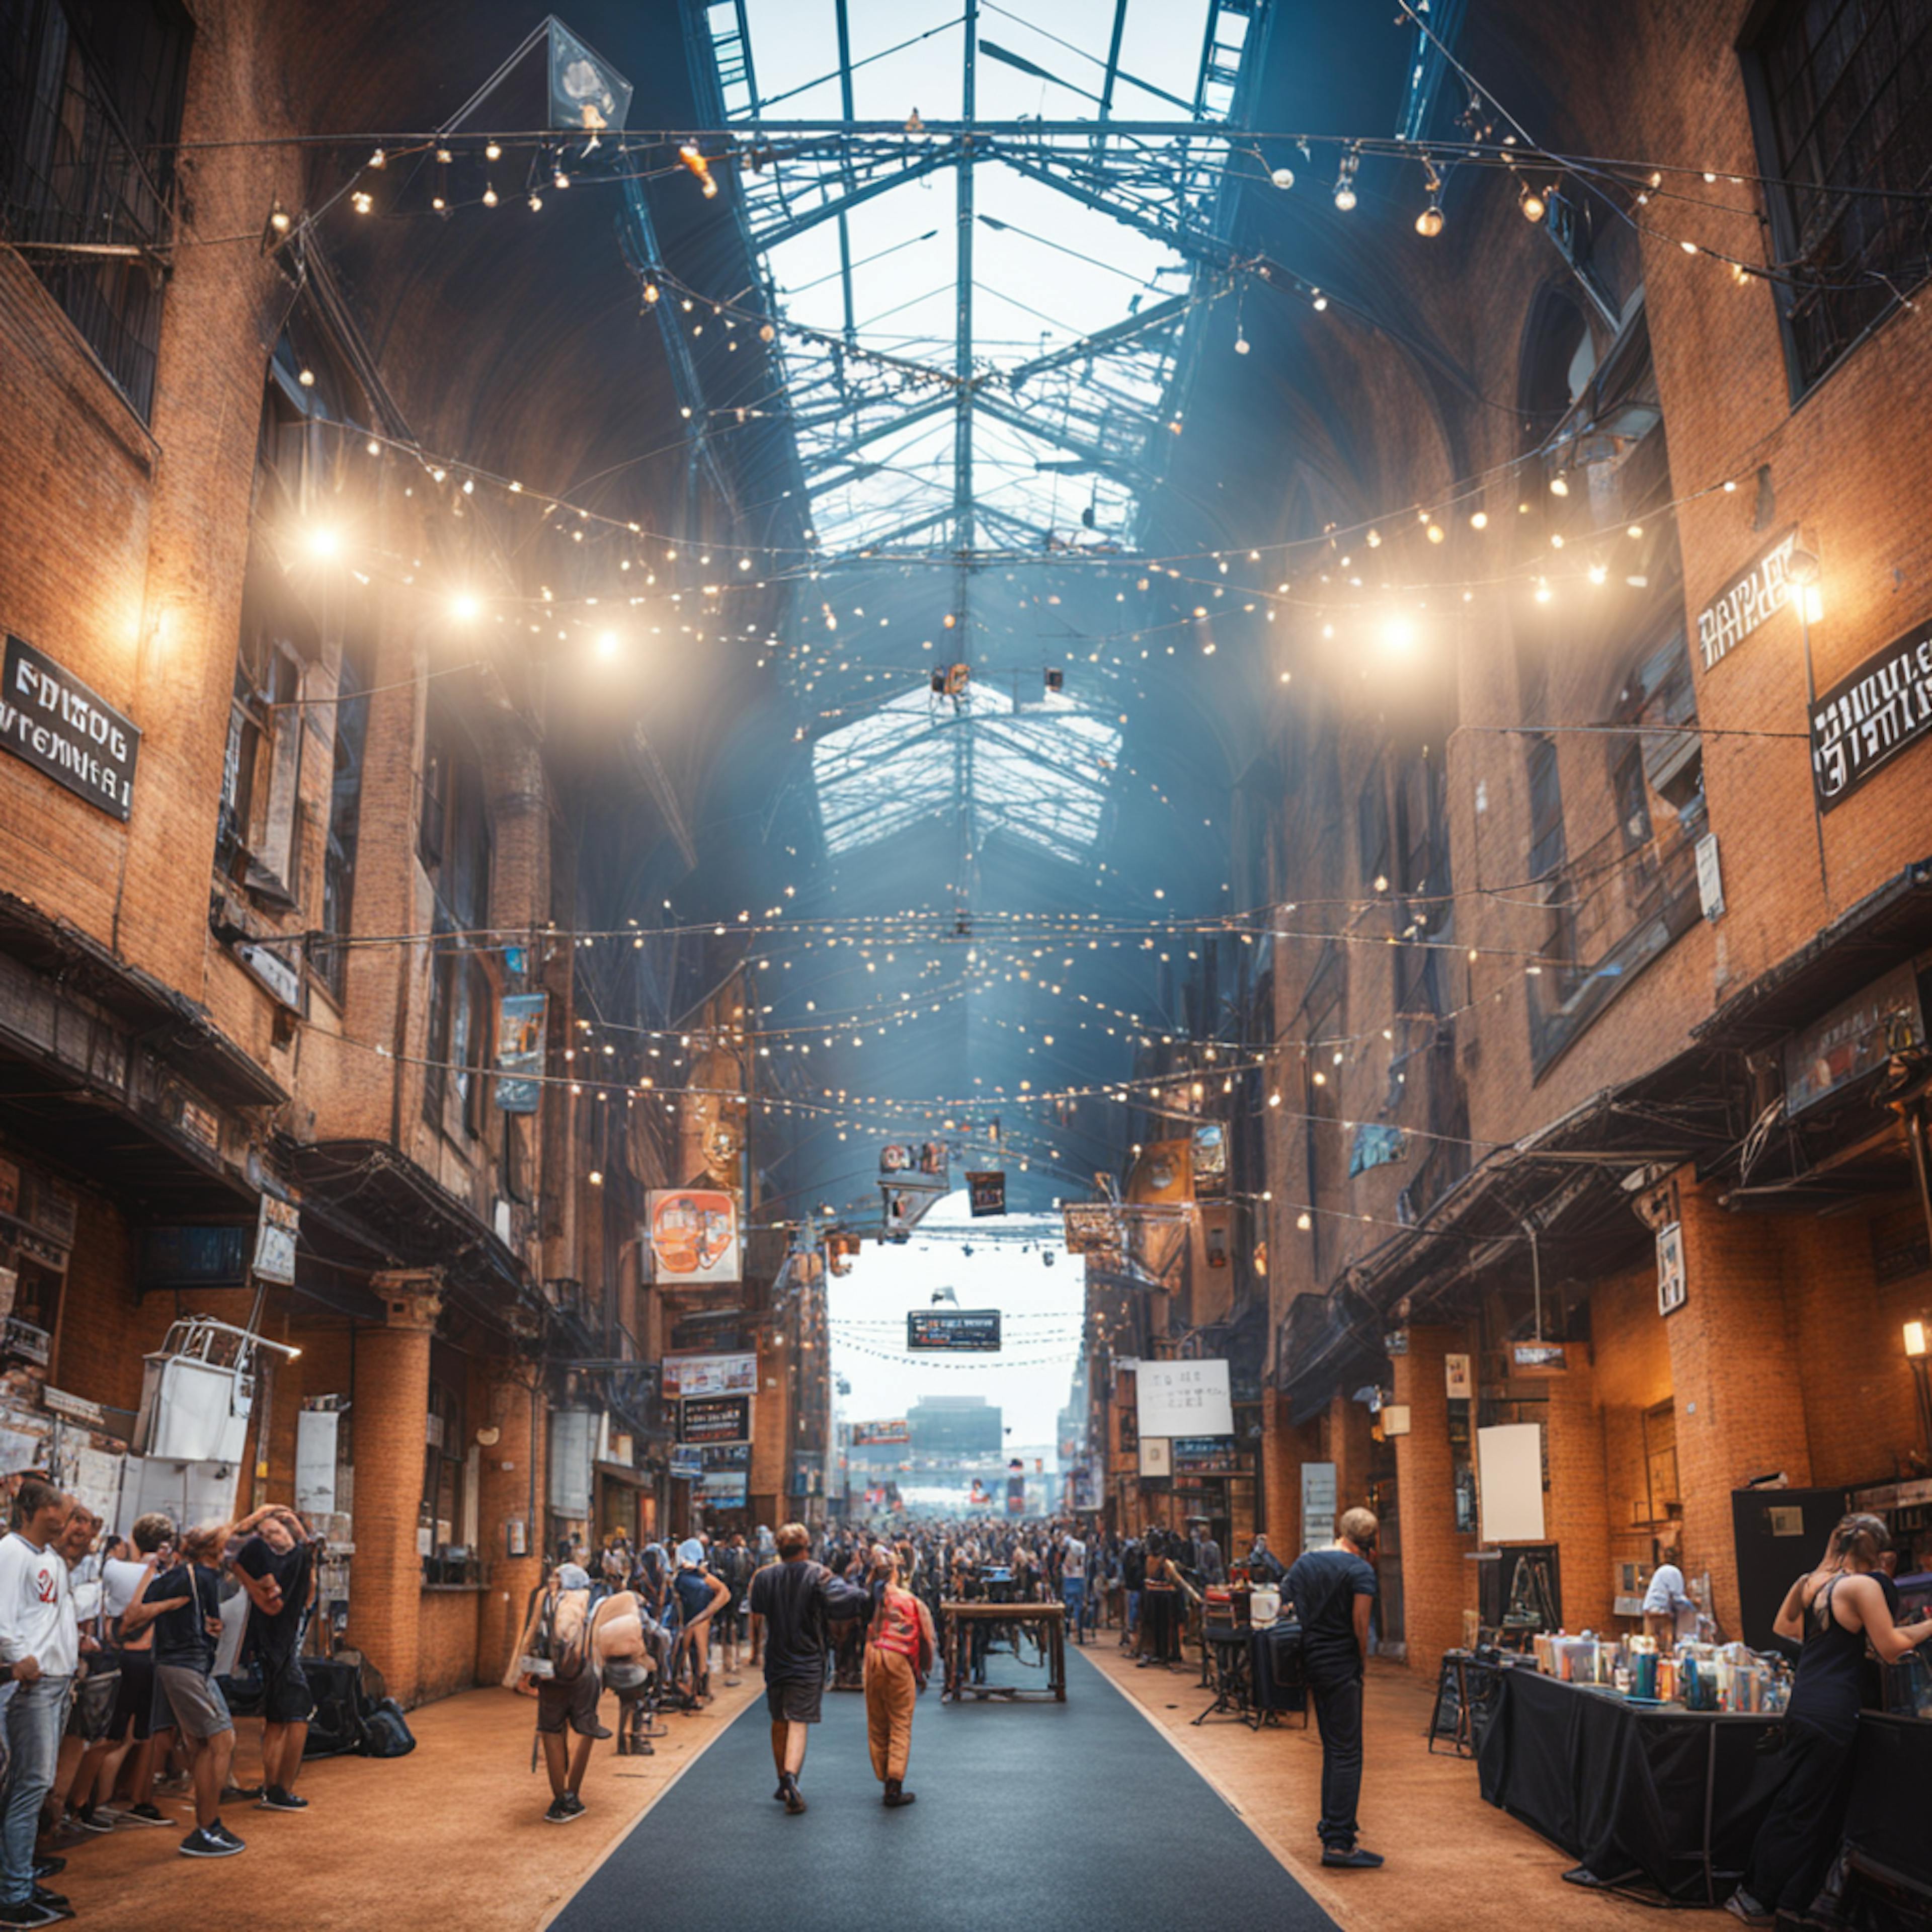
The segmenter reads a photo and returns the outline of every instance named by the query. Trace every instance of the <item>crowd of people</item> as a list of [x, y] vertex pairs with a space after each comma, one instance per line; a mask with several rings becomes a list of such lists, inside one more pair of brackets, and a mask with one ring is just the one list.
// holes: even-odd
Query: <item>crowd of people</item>
[[[293, 1509], [272, 1504], [239, 1520], [181, 1528], [164, 1514], [143, 1514], [124, 1538], [40, 1473], [12, 1478], [11, 1528], [0, 1544], [0, 1714], [5, 1763], [0, 1777], [0, 1927], [44, 1925], [74, 1915], [67, 1898], [50, 1884], [66, 1864], [49, 1841], [111, 1831], [119, 1821], [161, 1827], [179, 1822], [171, 1807], [176, 1795], [191, 1795], [195, 1821], [176, 1849], [197, 1859], [232, 1857], [246, 1847], [221, 1816], [224, 1800], [243, 1798], [269, 1812], [299, 1812], [308, 1802], [295, 1792], [314, 1705], [301, 1660], [304, 1629], [315, 1592], [322, 1543]], [[264, 1779], [259, 1791], [238, 1792], [232, 1781], [235, 1735], [227, 1688], [240, 1680], [260, 1698]]]

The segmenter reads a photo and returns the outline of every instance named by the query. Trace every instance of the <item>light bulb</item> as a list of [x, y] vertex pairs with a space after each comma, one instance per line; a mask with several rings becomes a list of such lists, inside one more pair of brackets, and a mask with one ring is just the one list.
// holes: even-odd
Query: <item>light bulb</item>
[[365, 448], [368, 454], [372, 457], [379, 457], [382, 452], [380, 442], [376, 439], [372, 437], [366, 442]]
[[1546, 603], [1552, 600], [1552, 593], [1546, 580], [1540, 580], [1534, 593], [1535, 601], [1540, 603]]
[[570, 178], [560, 167], [555, 172], [554, 177], [554, 184], [559, 190], [566, 190], [570, 186]]
[[1472, 527], [1479, 531], [1486, 528], [1489, 520], [1486, 512], [1479, 509], [1471, 515], [1469, 520]]
[[600, 658], [608, 660], [616, 656], [619, 649], [619, 640], [615, 632], [606, 631], [599, 634], [597, 642], [597, 653]]
[[494, 208], [498, 205], [500, 198], [493, 184], [488, 184], [481, 198], [482, 205], [489, 208]]
[[1550, 478], [1549, 487], [1551, 494], [1559, 497], [1566, 497], [1570, 491], [1566, 475], [1560, 471]]
[[472, 595], [462, 592], [452, 599], [451, 607], [452, 614], [458, 620], [467, 621], [476, 617], [480, 608], [478, 600]]
[[647, 304], [656, 304], [661, 298], [661, 291], [658, 285], [653, 281], [646, 281], [643, 289], [643, 298]]
[[776, 332], [774, 326], [768, 322], [761, 326], [758, 332], [760, 339], [767, 344], [775, 340]]
[[1589, 582], [1594, 585], [1600, 585], [1606, 580], [1606, 572], [1605, 568], [1599, 564], [1593, 564], [1589, 567], [1587, 574]]
[[1304, 1210], [1298, 1216], [1296, 1226], [1300, 1232], [1308, 1232], [1312, 1226], [1310, 1214]]
[[1520, 195], [1520, 208], [1525, 218], [1532, 223], [1540, 222], [1547, 211], [1544, 198], [1526, 184]]
[[486, 159], [494, 161], [500, 158], [502, 151], [499, 143], [492, 139], [486, 146], [484, 151]]
[[298, 380], [301, 386], [308, 388], [314, 388], [316, 379], [312, 370], [304, 368], [299, 373]]
[[432, 197], [431, 204], [432, 210], [440, 212], [444, 211], [446, 206], [446, 202], [442, 196], [438, 195]]
[[386, 155], [383, 148], [378, 147], [372, 153], [367, 164], [372, 170], [381, 170], [386, 166]]
[[368, 192], [358, 190], [351, 195], [352, 206], [355, 212], [362, 214], [368, 214], [373, 208], [373, 197]]
[[1417, 233], [1427, 238], [1432, 238], [1442, 233], [1444, 224], [1444, 214], [1438, 206], [1432, 202], [1417, 218], [1414, 225]]
[[1426, 535], [1429, 542], [1438, 545], [1445, 540], [1446, 533], [1442, 526], [1432, 520], [1427, 526]]
[[310, 530], [308, 537], [308, 546], [313, 554], [320, 557], [332, 557], [339, 554], [340, 542], [338, 532], [329, 526], [322, 526]]
[[1273, 170], [1270, 176], [1271, 183], [1278, 189], [1285, 191], [1293, 188], [1295, 178], [1292, 170], [1285, 166]]
[[1312, 292], [1312, 306], [1317, 313], [1324, 311], [1328, 305], [1328, 298], [1318, 289]]
[[1346, 213], [1353, 211], [1357, 206], [1357, 196], [1352, 185], [1346, 179], [1338, 184], [1334, 194], [1334, 203], [1337, 210]]
[[291, 225], [291, 218], [278, 201], [270, 216], [270, 226], [276, 233], [286, 233]]
[[1378, 530], [1372, 527], [1366, 532], [1365, 540], [1370, 548], [1379, 548], [1382, 540]]
[[543, 206], [542, 197], [538, 194], [533, 190], [529, 194], [527, 205], [532, 212], [539, 212]]
[[1250, 352], [1250, 345], [1244, 335], [1238, 334], [1233, 346], [1236, 354], [1245, 356]]

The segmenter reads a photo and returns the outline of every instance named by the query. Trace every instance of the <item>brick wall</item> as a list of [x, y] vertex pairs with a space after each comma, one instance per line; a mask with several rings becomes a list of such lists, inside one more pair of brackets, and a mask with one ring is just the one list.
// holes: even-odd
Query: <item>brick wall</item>
[[1432, 1677], [1442, 1653], [1462, 1642], [1462, 1609], [1475, 1606], [1474, 1567], [1465, 1557], [1477, 1546], [1474, 1536], [1456, 1533], [1444, 1356], [1469, 1352], [1468, 1335], [1460, 1327], [1411, 1325], [1407, 1354], [1393, 1357], [1394, 1402], [1410, 1408], [1410, 1430], [1394, 1439], [1400, 1524], [1400, 1558], [1408, 1662], [1420, 1672]]

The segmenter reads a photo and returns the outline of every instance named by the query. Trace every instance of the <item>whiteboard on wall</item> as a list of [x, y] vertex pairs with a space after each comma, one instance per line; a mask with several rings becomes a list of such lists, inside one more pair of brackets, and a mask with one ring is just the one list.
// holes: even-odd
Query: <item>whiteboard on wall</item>
[[337, 1510], [338, 1436], [340, 1414], [336, 1410], [303, 1410], [298, 1412], [296, 1463], [296, 1510], [304, 1517]]
[[1137, 1423], [1140, 1435], [1164, 1437], [1231, 1436], [1234, 1433], [1228, 1365], [1225, 1359], [1206, 1360], [1142, 1360], [1136, 1374]]
[[1540, 1424], [1530, 1424], [1480, 1427], [1476, 1433], [1481, 1540], [1490, 1543], [1540, 1542], [1545, 1537]]

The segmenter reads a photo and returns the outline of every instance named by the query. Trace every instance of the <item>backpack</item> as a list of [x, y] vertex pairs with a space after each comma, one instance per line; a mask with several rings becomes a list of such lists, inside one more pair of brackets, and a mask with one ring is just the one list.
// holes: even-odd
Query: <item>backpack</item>
[[361, 1754], [380, 1760], [405, 1756], [416, 1748], [416, 1742], [400, 1706], [393, 1698], [384, 1697], [362, 1714], [362, 1737], [358, 1748]]

